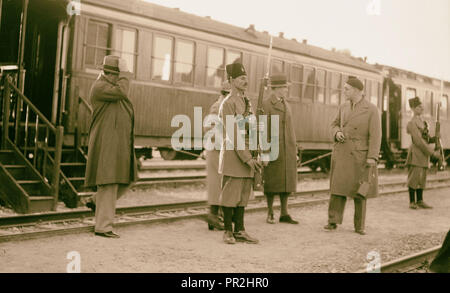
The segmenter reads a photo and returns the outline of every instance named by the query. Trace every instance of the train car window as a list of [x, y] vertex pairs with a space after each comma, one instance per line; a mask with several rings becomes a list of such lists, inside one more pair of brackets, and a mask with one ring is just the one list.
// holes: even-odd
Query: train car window
[[341, 74], [336, 72], [332, 72], [331, 75], [331, 82], [329, 83], [330, 89], [330, 103], [333, 104], [338, 105], [339, 103], [341, 78]]
[[127, 61], [128, 68], [130, 72], [136, 72], [134, 71], [137, 53], [136, 46], [136, 36], [137, 34], [136, 30], [121, 28], [116, 29], [115, 43], [116, 42], [115, 50], [119, 56]]
[[177, 40], [176, 43], [175, 64], [174, 77], [174, 81], [179, 83], [183, 83], [192, 84], [194, 75], [194, 42], [190, 41], [182, 40]]
[[85, 58], [85, 65], [89, 67], [96, 67], [102, 64], [105, 56], [111, 54], [111, 24], [90, 20], [89, 20], [88, 24], [86, 45]]
[[316, 83], [316, 101], [319, 103], [325, 103], [325, 79], [326, 75], [325, 70], [317, 69], [315, 79], [316, 77], [315, 85]]
[[226, 53], [226, 64], [231, 64], [235, 62], [240, 62], [242, 61], [241, 54], [240, 52], [236, 51], [227, 50]]
[[301, 98], [301, 94], [303, 74], [303, 70], [302, 66], [296, 65], [292, 65], [291, 68], [290, 80], [291, 84], [289, 90], [290, 96], [296, 99], [300, 100]]
[[405, 101], [406, 108], [406, 112], [412, 112], [411, 108], [409, 106], [409, 99], [411, 99], [417, 96], [416, 93], [416, 89], [412, 88], [407, 88], [406, 91], [406, 103]]
[[159, 36], [154, 36], [154, 45], [152, 59], [152, 79], [155, 80], [166, 81], [170, 81], [172, 77], [172, 57], [173, 39], [169, 37]]
[[283, 68], [284, 63], [283, 61], [275, 59], [273, 59], [271, 60], [271, 64], [270, 73], [273, 74], [279, 74], [284, 72], [284, 66]]
[[377, 106], [378, 106], [379, 88], [379, 83], [376, 81], [371, 81], [370, 101], [372, 103]]
[[221, 85], [224, 79], [225, 68], [224, 59], [224, 49], [216, 47], [208, 47], [207, 67], [207, 71], [206, 86], [220, 88]]
[[441, 99], [441, 101], [440, 114], [441, 118], [446, 119], [448, 115], [447, 110], [448, 112], [448, 97], [447, 95], [443, 95]]
[[315, 73], [314, 68], [308, 67], [304, 67], [303, 83], [302, 96], [302, 101], [305, 102], [313, 102], [314, 95], [315, 79]]

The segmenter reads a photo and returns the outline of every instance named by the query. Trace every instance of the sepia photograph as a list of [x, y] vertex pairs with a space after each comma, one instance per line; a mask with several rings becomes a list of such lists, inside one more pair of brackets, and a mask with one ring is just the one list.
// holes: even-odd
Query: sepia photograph
[[292, 281], [303, 276], [343, 278], [386, 274], [432, 276], [450, 272], [450, 0], [224, 0], [0, 0], [0, 276], [27, 273], [141, 273], [166, 276], [166, 288], [218, 291], [239, 288], [279, 288], [283, 278]]

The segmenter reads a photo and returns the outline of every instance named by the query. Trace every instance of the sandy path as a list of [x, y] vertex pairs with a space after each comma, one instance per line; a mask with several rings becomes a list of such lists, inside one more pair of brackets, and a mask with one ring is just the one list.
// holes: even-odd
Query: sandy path
[[65, 272], [68, 262], [66, 256], [69, 251], [78, 251], [81, 256], [81, 272], [297, 272], [336, 272], [355, 271], [365, 267], [367, 253], [374, 250], [380, 253], [383, 262], [430, 247], [441, 244], [446, 233], [450, 227], [450, 188], [425, 192], [425, 201], [435, 207], [431, 210], [409, 210], [407, 194], [381, 197], [369, 200], [367, 209], [366, 230], [369, 235], [361, 236], [353, 232], [353, 202], [348, 201], [343, 224], [337, 231], [327, 232], [322, 229], [327, 220], [327, 204], [310, 207], [291, 209], [291, 215], [300, 221], [300, 225], [277, 224], [273, 225], [265, 224], [265, 213], [251, 213], [246, 216], [246, 227], [248, 232], [260, 240], [260, 244], [256, 245], [245, 244], [227, 245], [222, 242], [222, 232], [217, 231], [211, 232], [206, 229], [206, 223], [196, 220], [187, 220], [169, 224], [143, 225], [117, 229], [121, 239], [107, 239], [88, 234], [57, 236], [45, 239], [0, 243], [0, 272]]

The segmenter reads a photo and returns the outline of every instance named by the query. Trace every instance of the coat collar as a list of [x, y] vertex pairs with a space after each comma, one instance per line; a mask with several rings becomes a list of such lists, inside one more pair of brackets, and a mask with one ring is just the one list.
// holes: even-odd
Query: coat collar
[[369, 105], [369, 103], [364, 97], [361, 101], [356, 104], [354, 109], [352, 112], [351, 107], [351, 103], [349, 102], [345, 102], [343, 112], [344, 119], [343, 120], [343, 125], [346, 125], [349, 121], [355, 117], [364, 113], [368, 111]]
[[[269, 98], [274, 108], [282, 112], [285, 112], [285, 105], [280, 101], [282, 100], [278, 98], [273, 94], [271, 94], [270, 98]], [[287, 101], [283, 102], [286, 103], [286, 102]]]

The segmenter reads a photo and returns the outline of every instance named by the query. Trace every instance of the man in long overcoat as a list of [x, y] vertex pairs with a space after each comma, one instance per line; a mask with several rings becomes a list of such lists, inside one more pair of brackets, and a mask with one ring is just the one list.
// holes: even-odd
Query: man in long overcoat
[[[407, 123], [407, 133], [411, 135], [412, 141], [410, 146], [405, 164], [408, 166], [408, 184], [410, 200], [410, 209], [425, 208], [432, 208], [423, 201], [423, 191], [426, 185], [427, 170], [429, 165], [429, 160], [430, 156], [439, 157], [439, 152], [437, 151], [433, 152], [428, 145], [434, 142], [436, 138], [429, 136], [428, 126], [426, 122], [422, 120], [421, 116], [423, 112], [423, 106], [418, 96], [409, 100], [409, 104], [415, 116]], [[415, 195], [417, 195], [417, 202], [415, 196]]]
[[[344, 87], [343, 93], [348, 101], [340, 106], [337, 114], [331, 126], [333, 137], [335, 141], [331, 162], [330, 193], [328, 216], [328, 224], [324, 228], [328, 230], [333, 230], [337, 228], [337, 224], [342, 224], [343, 214], [347, 197], [353, 198], [355, 206], [354, 223], [355, 232], [365, 235], [366, 198], [378, 196], [378, 177], [376, 165], [378, 160], [381, 143], [381, 125], [380, 114], [376, 106], [372, 104], [363, 97], [363, 91], [364, 87], [361, 81], [355, 77], [350, 76]], [[364, 197], [357, 194], [360, 184], [365, 181], [370, 181], [370, 189]]]
[[[253, 180], [255, 171], [260, 171], [261, 165], [257, 160], [253, 158], [249, 148], [249, 133], [250, 117], [252, 117], [252, 109], [249, 99], [245, 96], [245, 92], [248, 86], [248, 78], [242, 63], [234, 63], [226, 66], [227, 75], [231, 85], [231, 92], [224, 100], [219, 109], [219, 117], [224, 127], [224, 133], [219, 161], [219, 172], [222, 176], [222, 189], [220, 197], [220, 202], [224, 215], [224, 224], [225, 232], [223, 238], [224, 242], [228, 244], [233, 244], [237, 241], [249, 243], [258, 243], [258, 240], [252, 237], [245, 231], [244, 222], [244, 212], [253, 189]], [[233, 219], [235, 224], [233, 234]]]
[[[218, 167], [219, 163], [220, 147], [222, 143], [222, 136], [218, 136], [214, 135], [211, 139], [211, 146], [207, 147], [206, 154], [207, 184], [208, 203], [210, 207], [210, 212], [207, 218], [209, 230], [223, 230], [224, 228], [219, 216], [221, 185], [221, 181], [222, 177], [219, 173]], [[231, 89], [231, 84], [226, 80], [222, 85], [221, 94], [215, 103], [210, 108], [207, 122], [212, 124], [211, 127], [221, 127], [218, 115], [220, 105], [228, 95]], [[211, 128], [205, 128], [205, 132], [211, 130]]]
[[[268, 139], [274, 139], [277, 144], [278, 150], [278, 156], [274, 158], [263, 159], [264, 169], [264, 192], [267, 200], [268, 210], [268, 215], [266, 221], [271, 224], [275, 223], [273, 212], [273, 208], [274, 196], [278, 194], [280, 197], [281, 209], [279, 221], [292, 224], [299, 224], [288, 214], [288, 197], [291, 193], [296, 192], [297, 182], [297, 154], [296, 139], [292, 120], [292, 116], [290, 106], [285, 100], [288, 93], [288, 85], [286, 76], [283, 74], [277, 74], [270, 77], [270, 86], [272, 91], [268, 99], [263, 102], [263, 106], [264, 114], [267, 118], [267, 125]], [[272, 115], [278, 117], [278, 123], [276, 126], [277, 133], [272, 133], [272, 124], [276, 122], [271, 120]], [[270, 149], [263, 152], [267, 157]]]
[[90, 97], [90, 102], [93, 107], [93, 115], [89, 133], [88, 157], [86, 171], [85, 186], [90, 187], [97, 187], [97, 192], [94, 197], [95, 206], [95, 234], [104, 237], [118, 238], [119, 236], [112, 231], [117, 199], [124, 194], [130, 184], [137, 180], [137, 168], [134, 150], [134, 113], [133, 106], [128, 97], [130, 81], [130, 74], [127, 69], [126, 61], [116, 56], [106, 56], [104, 59], [103, 70], [92, 86]]

